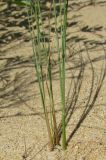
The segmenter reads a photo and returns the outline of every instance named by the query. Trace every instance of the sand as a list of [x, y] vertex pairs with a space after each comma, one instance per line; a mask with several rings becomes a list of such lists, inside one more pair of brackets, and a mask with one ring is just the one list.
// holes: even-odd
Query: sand
[[[0, 1], [0, 160], [106, 160], [106, 79], [105, 75], [106, 69], [106, 20], [106, 1], [99, 0], [93, 5], [89, 5], [89, 1], [79, 0], [77, 2], [74, 0], [69, 2], [70, 5], [68, 13], [67, 45], [66, 80], [66, 93], [68, 92], [72, 80], [71, 92], [68, 101], [68, 105], [71, 105], [70, 116], [71, 114], [70, 120], [67, 126], [67, 137], [68, 145], [66, 151], [62, 151], [61, 146], [57, 146], [51, 153], [48, 147], [48, 138], [44, 116], [40, 98], [37, 80], [33, 62], [32, 59], [33, 52], [28, 29], [28, 24], [25, 10], [14, 6], [8, 11], [6, 4]], [[61, 112], [59, 92], [58, 67], [56, 64], [53, 69], [53, 79], [54, 95], [56, 106], [56, 114], [58, 118], [58, 122], [61, 118]], [[81, 65], [81, 55], [83, 60]], [[75, 85], [76, 83], [76, 90], [74, 93]], [[48, 6], [48, 3], [44, 5]]]

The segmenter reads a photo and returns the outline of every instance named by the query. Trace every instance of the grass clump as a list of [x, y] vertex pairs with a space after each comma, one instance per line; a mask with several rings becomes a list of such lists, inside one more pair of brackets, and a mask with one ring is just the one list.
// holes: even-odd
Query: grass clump
[[[58, 3], [58, 8], [56, 0], [53, 0], [50, 4], [48, 14], [46, 18], [48, 22], [48, 27], [49, 28], [45, 29], [45, 18], [42, 7], [42, 3], [40, 0], [30, 1], [26, 1], [24, 0], [20, 1], [16, 0], [17, 4], [22, 4], [27, 6], [27, 10], [29, 22], [29, 26], [31, 34], [33, 53], [33, 58], [35, 66], [39, 87], [42, 104], [43, 109], [44, 111], [47, 129], [49, 140], [49, 144], [50, 150], [53, 150], [55, 146], [59, 144], [60, 137], [59, 137], [56, 117], [55, 106], [54, 98], [53, 85], [52, 64], [51, 43], [55, 43], [56, 50], [58, 59], [57, 62], [59, 70], [60, 91], [61, 106], [62, 114], [62, 146], [63, 150], [65, 150], [67, 146], [66, 141], [66, 121], [65, 100], [65, 65], [66, 45], [66, 36], [67, 22], [67, 18], [68, 0], [64, 0], [64, 1], [60, 0]], [[51, 18], [54, 22], [54, 26], [55, 30], [54, 37], [54, 42], [51, 42]], [[46, 97], [50, 98], [49, 99], [49, 109], [48, 107]], [[45, 69], [46, 70], [45, 77], [43, 70]], [[58, 31], [58, 26], [60, 29], [60, 34]], [[34, 27], [32, 22], [36, 23]], [[50, 114], [47, 112], [50, 111]], [[42, 55], [44, 55], [43, 57], [42, 59]]]

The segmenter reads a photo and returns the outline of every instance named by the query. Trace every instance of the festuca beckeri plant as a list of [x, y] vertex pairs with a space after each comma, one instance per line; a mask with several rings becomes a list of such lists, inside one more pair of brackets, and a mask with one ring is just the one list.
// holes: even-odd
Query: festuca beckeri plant
[[[66, 40], [67, 20], [68, 4], [68, 0], [59, 0], [58, 4], [58, 8], [56, 0], [51, 1], [50, 4], [48, 13], [45, 18], [43, 3], [39, 0], [12, 0], [12, 2], [14, 2], [18, 4], [18, 5], [22, 5], [26, 7], [29, 25], [29, 27], [31, 35], [32, 46], [33, 52], [33, 60], [36, 72], [40, 94], [42, 105], [44, 112], [47, 129], [49, 141], [49, 146], [50, 150], [53, 150], [55, 146], [59, 144], [60, 138], [58, 133], [58, 129], [56, 115], [56, 111], [54, 98], [53, 85], [53, 77], [52, 72], [53, 68], [52, 63], [52, 56], [51, 47], [53, 43], [55, 43], [56, 53], [58, 58], [57, 59], [57, 63], [59, 71], [60, 93], [61, 104], [62, 116], [62, 147], [64, 151], [67, 147], [66, 138], [66, 115], [65, 104], [66, 106], [65, 97], [65, 78], [66, 80], [65, 72], [65, 68], [66, 60], [65, 62], [66, 52]], [[53, 19], [54, 25], [54, 34], [53, 36], [54, 42], [51, 41], [51, 26], [52, 26], [51, 22]], [[45, 23], [46, 19], [48, 22], [48, 26], [49, 27], [45, 28]], [[49, 100], [49, 108], [48, 105], [47, 100], [47, 96]], [[44, 77], [44, 68], [46, 72]], [[43, 57], [42, 59], [42, 55], [44, 55]]]

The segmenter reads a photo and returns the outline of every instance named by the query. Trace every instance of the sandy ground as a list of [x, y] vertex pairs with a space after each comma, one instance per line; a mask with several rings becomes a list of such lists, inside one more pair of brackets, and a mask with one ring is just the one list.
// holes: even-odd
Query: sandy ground
[[[62, 151], [61, 146], [57, 146], [53, 152], [49, 152], [48, 145], [47, 131], [40, 99], [38, 85], [35, 71], [32, 59], [32, 49], [28, 29], [28, 25], [25, 11], [23, 9], [12, 7], [11, 10], [7, 10], [5, 3], [0, 2], [0, 76], [0, 160], [106, 160], [106, 76], [105, 78], [106, 67], [106, 4], [105, 0], [96, 1], [96, 5], [89, 5], [89, 1], [84, 1], [78, 0], [76, 4], [74, 0], [70, 2], [70, 5], [68, 15], [67, 46], [66, 81], [66, 93], [71, 89], [67, 105], [71, 107], [69, 115], [70, 115], [70, 120], [67, 126], [67, 138], [68, 146], [66, 151]], [[56, 112], [59, 122], [61, 113], [60, 108], [59, 89], [58, 70], [56, 64], [53, 69], [53, 83], [56, 106]]]

